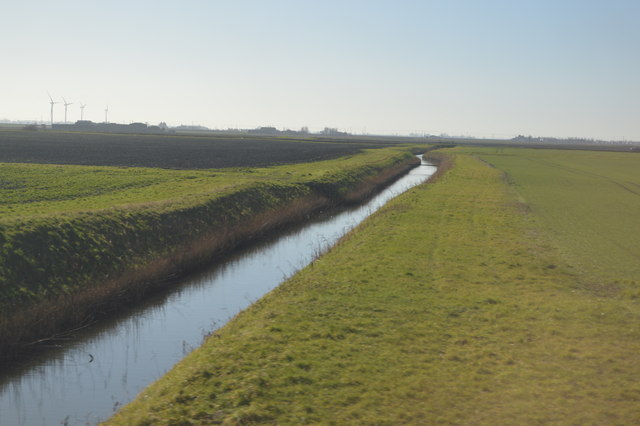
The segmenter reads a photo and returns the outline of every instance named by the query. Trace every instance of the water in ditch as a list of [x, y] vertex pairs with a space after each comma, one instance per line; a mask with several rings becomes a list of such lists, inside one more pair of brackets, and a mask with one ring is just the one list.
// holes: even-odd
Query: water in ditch
[[333, 245], [337, 240], [393, 197], [425, 181], [435, 172], [436, 168], [423, 162], [363, 205], [318, 219], [236, 255], [210, 270], [188, 278], [169, 292], [156, 296], [143, 305], [121, 316], [77, 332], [71, 339], [0, 376], [0, 426], [76, 424], [95, 424], [110, 417], [120, 406], [130, 401], [151, 382], [159, 378], [189, 352], [200, 345], [207, 334], [224, 325], [228, 320], [309, 263], [320, 253]]

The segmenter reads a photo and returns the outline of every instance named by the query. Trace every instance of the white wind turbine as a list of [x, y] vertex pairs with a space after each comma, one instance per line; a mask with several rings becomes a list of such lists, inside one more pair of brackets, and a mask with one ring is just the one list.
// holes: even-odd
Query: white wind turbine
[[104, 111], [105, 113], [105, 123], [108, 123], [108, 106], [107, 106]]
[[84, 108], [88, 105], [80, 103], [81, 117], [81, 122], [83, 119]]
[[63, 101], [65, 109], [65, 117], [64, 122], [66, 125], [67, 121], [67, 110], [68, 106], [74, 104], [72, 103], [68, 103], [64, 97], [63, 96]]
[[50, 99], [51, 110], [50, 111], [50, 116], [51, 126], [53, 126], [53, 108], [54, 104], [60, 103], [58, 102], [54, 102], [50, 94], [47, 92]]

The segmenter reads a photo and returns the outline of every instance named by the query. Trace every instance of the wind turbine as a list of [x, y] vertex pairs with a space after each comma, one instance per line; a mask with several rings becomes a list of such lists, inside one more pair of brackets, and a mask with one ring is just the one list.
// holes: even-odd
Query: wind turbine
[[84, 108], [88, 105], [80, 103], [81, 117], [81, 121], [83, 120], [83, 116]]
[[107, 106], [104, 111], [105, 111], [105, 123], [108, 123], [108, 106]]
[[58, 102], [54, 102], [52, 98], [48, 92], [47, 92], [50, 99], [51, 110], [50, 113], [51, 126], [53, 126], [53, 108], [54, 104], [60, 103]]
[[72, 103], [68, 103], [64, 97], [63, 96], [63, 101], [65, 109], [65, 117], [64, 122], [66, 125], [67, 121], [67, 108], [68, 106], [74, 104]]

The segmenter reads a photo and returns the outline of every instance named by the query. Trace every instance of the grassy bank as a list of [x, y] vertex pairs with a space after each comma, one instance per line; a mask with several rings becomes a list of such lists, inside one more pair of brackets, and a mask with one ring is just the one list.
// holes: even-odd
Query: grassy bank
[[[640, 349], [638, 300], [613, 293], [595, 292], [589, 277], [570, 263], [580, 253], [565, 254], [537, 212], [539, 207], [519, 192], [532, 183], [510, 174], [511, 184], [503, 172], [470, 155], [457, 154], [454, 166], [436, 182], [413, 189], [391, 202], [328, 253], [234, 319], [112, 419], [108, 424], [195, 424], [261, 422], [284, 424], [316, 423], [339, 424], [367, 423], [384, 424], [634, 424], [640, 417], [637, 353]], [[629, 265], [617, 273], [623, 277], [630, 273]]]
[[54, 337], [68, 329], [84, 325], [126, 302], [133, 302], [154, 286], [167, 284], [167, 278], [215, 260], [216, 255], [246, 240], [257, 237], [291, 221], [299, 220], [317, 209], [352, 201], [354, 194], [363, 196], [383, 182], [404, 171], [417, 161], [408, 151], [400, 149], [371, 150], [359, 155], [321, 162], [261, 169], [228, 169], [193, 171], [15, 164], [0, 169], [3, 214], [0, 223], [0, 345], [4, 356], [24, 343]]

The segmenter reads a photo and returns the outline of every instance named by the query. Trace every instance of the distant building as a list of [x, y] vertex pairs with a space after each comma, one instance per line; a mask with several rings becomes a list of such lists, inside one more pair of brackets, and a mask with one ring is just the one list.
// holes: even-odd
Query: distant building
[[340, 131], [336, 128], [332, 128], [326, 127], [320, 132], [321, 135], [330, 136], [345, 136], [349, 135], [349, 133]]
[[258, 134], [269, 135], [276, 135], [280, 133], [281, 132], [274, 127], [266, 126], [264, 127], [259, 127], [255, 129], [252, 129], [248, 130], [248, 133]]
[[88, 132], [111, 133], [150, 133], [157, 134], [171, 132], [164, 122], [159, 126], [149, 126], [145, 123], [135, 122], [130, 124], [106, 123], [97, 123], [87, 120], [80, 120], [73, 124], [53, 124], [52, 129], [57, 130], [71, 131]]

